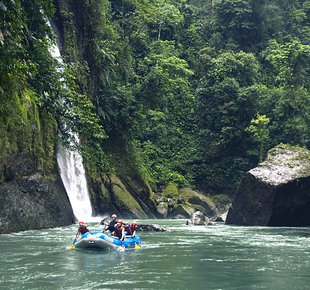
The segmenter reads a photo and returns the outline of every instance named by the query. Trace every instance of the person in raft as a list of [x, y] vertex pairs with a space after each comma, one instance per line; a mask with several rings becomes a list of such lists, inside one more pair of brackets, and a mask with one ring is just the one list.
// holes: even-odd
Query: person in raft
[[123, 242], [124, 238], [134, 238], [135, 236], [136, 230], [138, 229], [138, 225], [134, 221], [129, 224], [128, 224], [124, 227], [124, 231], [128, 232], [127, 233], [126, 235], [122, 236], [121, 242], [122, 240]]
[[89, 232], [89, 229], [87, 227], [86, 223], [85, 223], [81, 221], [79, 223], [78, 233], [82, 235], [86, 233], [87, 232]]
[[112, 219], [109, 224], [104, 230], [104, 231], [108, 230], [111, 232], [109, 233], [113, 235], [113, 233], [115, 230], [115, 226], [117, 223], [117, 216], [114, 214], [113, 213], [111, 217]]
[[119, 239], [122, 240], [125, 235], [124, 233], [125, 229], [123, 225], [123, 221], [122, 220], [118, 220], [116, 226], [115, 224], [114, 236]]

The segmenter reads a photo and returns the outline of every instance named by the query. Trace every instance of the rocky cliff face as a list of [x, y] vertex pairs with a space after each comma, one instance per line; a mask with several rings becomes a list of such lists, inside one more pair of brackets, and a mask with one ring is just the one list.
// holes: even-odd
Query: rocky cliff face
[[247, 172], [240, 185], [228, 214], [226, 224], [273, 226], [310, 226], [310, 220], [310, 151], [305, 149], [281, 144], [268, 152], [268, 158], [257, 167]]
[[136, 182], [137, 187], [132, 187], [135, 183], [134, 181], [128, 181], [127, 179], [121, 180], [117, 175], [111, 175], [100, 179], [91, 177], [90, 187], [92, 203], [97, 214], [109, 214], [116, 213], [119, 217], [134, 218], [155, 218], [156, 208], [151, 196], [152, 192], [149, 188], [146, 183], [141, 182], [137, 183]]
[[73, 215], [72, 210], [58, 173], [55, 155], [55, 147], [57, 132], [54, 121], [47, 116], [40, 116], [34, 101], [27, 90], [15, 96], [11, 111], [7, 111], [0, 119], [0, 233], [7, 233], [24, 230], [37, 229], [71, 224], [73, 221]]

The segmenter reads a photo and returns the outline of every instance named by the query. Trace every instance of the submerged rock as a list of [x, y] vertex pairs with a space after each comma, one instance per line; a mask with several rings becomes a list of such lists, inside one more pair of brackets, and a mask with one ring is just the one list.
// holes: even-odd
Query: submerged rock
[[226, 224], [273, 226], [310, 226], [310, 220], [310, 151], [302, 148], [281, 144], [268, 152], [268, 158], [257, 167], [246, 173], [239, 187], [236, 195], [228, 214]]

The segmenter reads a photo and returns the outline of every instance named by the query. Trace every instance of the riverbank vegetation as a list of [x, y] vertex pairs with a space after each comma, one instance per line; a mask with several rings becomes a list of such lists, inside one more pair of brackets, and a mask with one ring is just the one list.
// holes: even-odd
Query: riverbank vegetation
[[[172, 183], [198, 189], [208, 193], [229, 193], [234, 190], [244, 172], [256, 166], [268, 150], [281, 142], [310, 148], [310, 77], [310, 0], [304, 0], [246, 0], [138, 0], [54, 1], [49, 0], [31, 1], [0, 1], [1, 21], [0, 25], [1, 77], [0, 98], [1, 124], [1, 134], [7, 135], [8, 130], [9, 119], [14, 98], [27, 96], [38, 110], [42, 120], [52, 118], [61, 129], [60, 117], [65, 116], [65, 122], [74, 130], [78, 131], [84, 144], [84, 155], [90, 171], [100, 175], [112, 173], [119, 164], [119, 159], [114, 159], [108, 145], [114, 140], [119, 150], [116, 155], [126, 154], [145, 179], [152, 182], [155, 188], [164, 187]], [[48, 49], [50, 42], [46, 36], [53, 38], [50, 28], [44, 20], [45, 16], [54, 19], [59, 28], [62, 41], [62, 53], [66, 68], [64, 72], [57, 70], [58, 63], [50, 56]], [[251, 122], [261, 116], [266, 118], [264, 130], [269, 133], [261, 140], [250, 130]], [[66, 90], [60, 82], [66, 82]]]

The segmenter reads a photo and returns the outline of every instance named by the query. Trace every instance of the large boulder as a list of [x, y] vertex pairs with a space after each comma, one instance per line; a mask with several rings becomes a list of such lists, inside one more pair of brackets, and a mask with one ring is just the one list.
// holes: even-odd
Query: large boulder
[[263, 162], [257, 167], [246, 173], [239, 187], [234, 200], [228, 214], [226, 224], [273, 226], [310, 226], [310, 151], [303, 148], [289, 146], [281, 144], [269, 151], [267, 160]]
[[194, 213], [189, 220], [187, 220], [186, 224], [189, 225], [213, 225], [213, 224], [209, 219], [209, 218], [205, 216], [202, 212], [198, 211]]
[[60, 179], [54, 180], [48, 180], [38, 173], [30, 176], [25, 176], [0, 185], [0, 234], [28, 230], [38, 229], [68, 225], [74, 223], [74, 218], [71, 206], [62, 183]]

